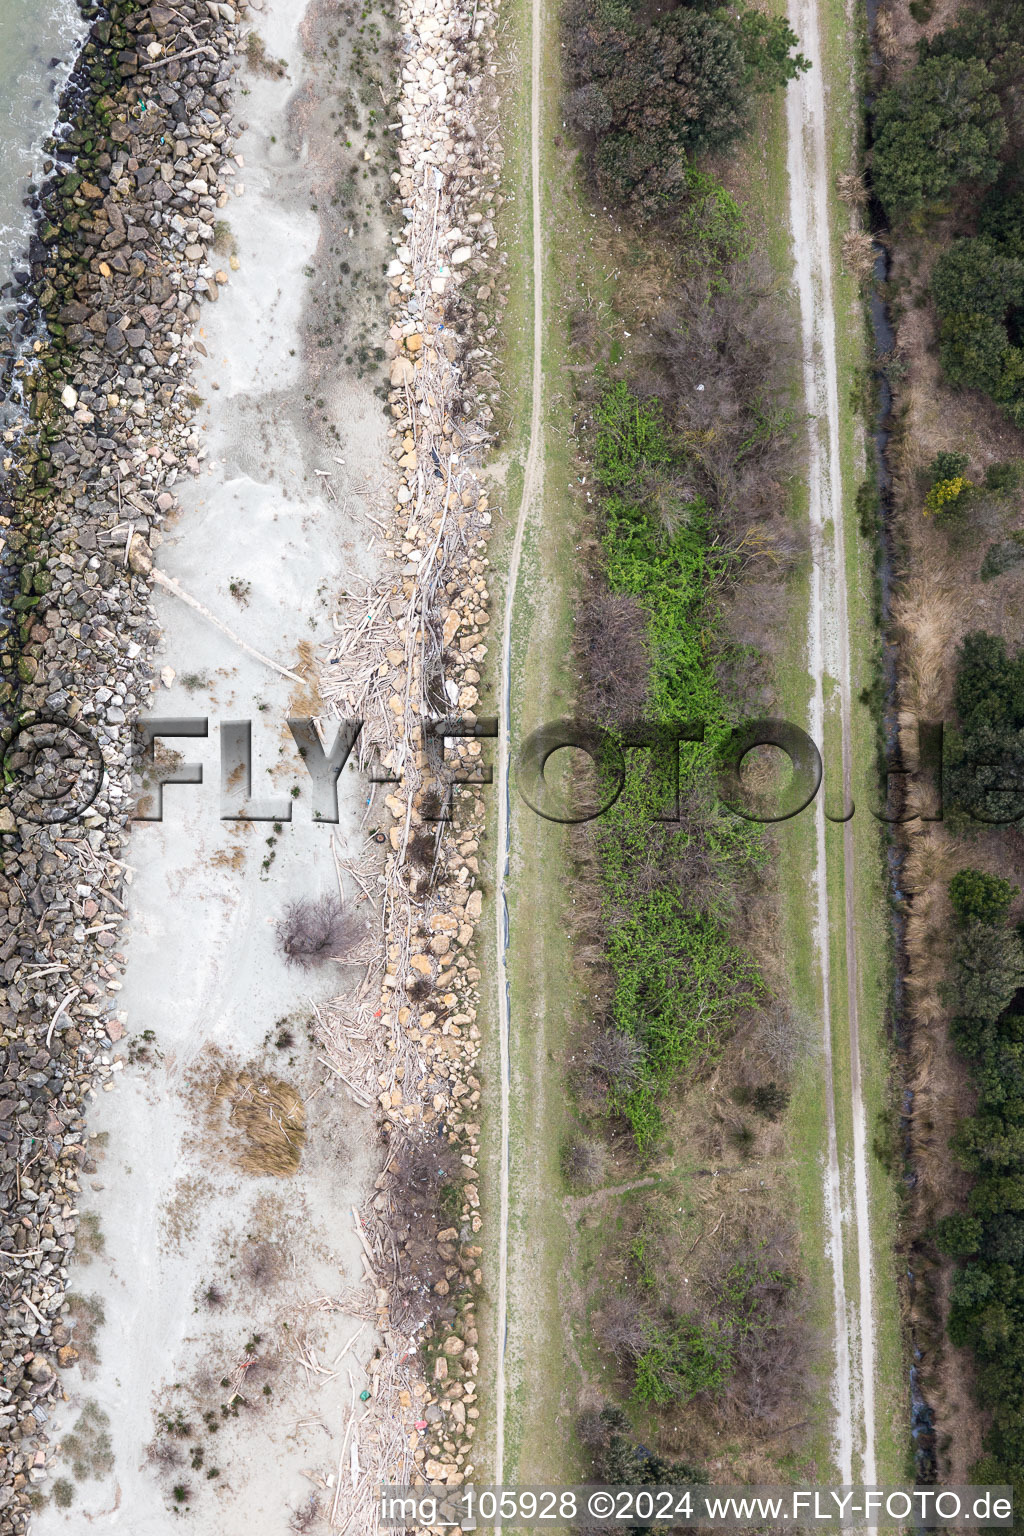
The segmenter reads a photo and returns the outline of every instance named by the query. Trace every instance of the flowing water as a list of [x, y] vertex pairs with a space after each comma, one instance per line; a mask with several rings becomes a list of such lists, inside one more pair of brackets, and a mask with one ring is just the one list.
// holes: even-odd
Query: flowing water
[[60, 93], [68, 77], [85, 29], [75, 0], [0, 0], [0, 284], [5, 283], [24, 261], [32, 215], [25, 203], [30, 185], [41, 173], [43, 143], [54, 127]]

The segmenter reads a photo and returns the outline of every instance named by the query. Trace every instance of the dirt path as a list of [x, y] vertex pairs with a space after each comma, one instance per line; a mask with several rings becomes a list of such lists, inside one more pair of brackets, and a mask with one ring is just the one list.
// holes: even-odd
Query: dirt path
[[511, 712], [511, 654], [513, 617], [525, 531], [532, 510], [542, 497], [544, 475], [542, 392], [543, 290], [543, 236], [540, 165], [542, 0], [531, 0], [530, 109], [530, 162], [533, 270], [533, 333], [530, 430], [523, 485], [509, 565], [503, 617], [497, 762], [498, 808], [496, 896], [501, 1095], [499, 1259], [497, 1310], [498, 1347], [495, 1387], [495, 1481], [501, 1483], [504, 1473], [506, 1354], [508, 1335], [508, 1268], [511, 1038], [511, 995], [507, 962], [509, 931], [507, 889], [510, 865], [509, 727]]
[[[840, 455], [840, 420], [829, 203], [825, 91], [817, 0], [790, 0], [790, 21], [814, 67], [787, 89], [788, 163], [790, 214], [801, 322], [804, 389], [811, 426], [808, 480], [813, 561], [807, 661], [813, 683], [810, 734], [821, 743], [825, 732], [825, 676], [838, 681], [844, 809], [852, 804], [851, 674]], [[830, 957], [831, 924], [825, 792], [816, 799], [815, 941], [822, 979], [824, 1056], [827, 1100], [827, 1159], [825, 1201], [832, 1268], [835, 1341], [836, 1460], [842, 1482], [852, 1482], [856, 1454], [862, 1482], [875, 1482], [875, 1352], [864, 1104], [861, 1091], [853, 828], [848, 819], [843, 826], [842, 845], [844, 897], [842, 932], [846, 964], [846, 998], [837, 998]], [[842, 1154], [838, 1143], [833, 1052], [833, 1016], [845, 1004], [849, 1031], [851, 1144]], [[854, 1307], [848, 1293], [843, 1243], [851, 1220], [857, 1259], [857, 1295]]]

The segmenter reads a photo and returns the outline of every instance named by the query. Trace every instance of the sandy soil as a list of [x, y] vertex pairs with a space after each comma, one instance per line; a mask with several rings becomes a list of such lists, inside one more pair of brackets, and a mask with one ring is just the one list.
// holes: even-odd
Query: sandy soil
[[[177, 675], [152, 712], [165, 717], [209, 717], [209, 739], [167, 742], [186, 762], [203, 764], [203, 785], [166, 788], [163, 823], [138, 825], [133, 835], [123, 1074], [93, 1108], [94, 1167], [83, 1180], [82, 1208], [99, 1239], [90, 1260], [75, 1264], [71, 1287], [105, 1322], [75, 1328], [84, 1357], [54, 1437], [80, 1426], [63, 1456], [74, 1499], [65, 1512], [52, 1502], [36, 1519], [39, 1536], [94, 1526], [149, 1536], [181, 1528], [173, 1488], [187, 1488], [189, 1526], [201, 1536], [285, 1531], [292, 1511], [318, 1492], [302, 1468], [331, 1475], [372, 1336], [337, 1300], [360, 1283], [359, 1251], [349, 1207], [362, 1197], [375, 1172], [372, 1121], [324, 1071], [308, 1030], [311, 1004], [363, 977], [358, 962], [304, 973], [284, 966], [274, 924], [290, 899], [337, 889], [330, 828], [312, 821], [306, 774], [287, 731], [287, 716], [316, 712], [312, 694], [252, 659], [171, 594], [157, 590], [154, 601], [164, 637], [158, 661]], [[384, 454], [384, 422], [371, 386], [345, 369], [310, 363], [307, 330], [320, 294], [310, 275], [323, 236], [312, 197], [322, 151], [315, 84], [304, 73], [301, 9], [290, 0], [268, 0], [256, 21], [270, 56], [288, 61], [285, 78], [240, 72], [244, 193], [225, 209], [240, 263], [216, 306], [206, 306], [200, 336], [207, 353], [196, 376], [208, 453], [200, 477], [181, 488], [182, 513], [158, 553], [158, 565], [250, 644], [293, 671], [331, 637], [330, 600], [368, 575], [365, 506]], [[304, 1099], [308, 1133], [297, 1173], [280, 1177], [242, 1171], [235, 1134], [209, 1092], [223, 1070], [245, 1068], [292, 1083]], [[252, 720], [254, 798], [273, 798], [282, 825], [221, 821], [218, 725], [223, 720]], [[336, 841], [343, 858], [363, 847], [364, 783], [354, 772], [343, 781]], [[361, 1329], [333, 1376], [304, 1368], [296, 1358], [305, 1340], [326, 1370]], [[328, 437], [308, 407], [312, 371], [337, 435]], [[171, 1464], [155, 1465], [147, 1452], [160, 1443]], [[371, 227], [366, 243], [384, 249], [382, 230]], [[316, 470], [331, 473], [335, 501]], [[229, 1407], [236, 1388], [250, 1405]]]

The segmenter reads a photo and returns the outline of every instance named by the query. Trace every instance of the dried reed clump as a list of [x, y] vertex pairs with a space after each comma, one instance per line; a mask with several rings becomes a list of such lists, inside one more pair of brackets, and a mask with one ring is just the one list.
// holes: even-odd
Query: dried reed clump
[[345, 959], [357, 946], [363, 934], [363, 926], [356, 916], [346, 910], [337, 896], [325, 895], [315, 899], [301, 899], [289, 904], [277, 926], [280, 945], [287, 962], [305, 968], [316, 967], [334, 959]]
[[238, 1133], [233, 1150], [237, 1164], [243, 1171], [258, 1175], [289, 1176], [298, 1170], [306, 1134], [304, 1105], [296, 1088], [282, 1079], [266, 1074], [224, 1071], [214, 1089], [214, 1103], [227, 1109], [229, 1125]]
[[868, 201], [868, 195], [863, 176], [858, 173], [843, 171], [836, 176], [836, 189], [839, 200], [849, 207], [865, 207]]
[[849, 230], [843, 237], [842, 248], [843, 258], [846, 268], [861, 282], [872, 274], [874, 268], [875, 254], [871, 237], [866, 231], [856, 230]]
[[899, 42], [895, 22], [887, 9], [880, 8], [876, 17], [875, 35], [876, 45], [881, 56], [886, 62], [895, 61], [899, 51]]

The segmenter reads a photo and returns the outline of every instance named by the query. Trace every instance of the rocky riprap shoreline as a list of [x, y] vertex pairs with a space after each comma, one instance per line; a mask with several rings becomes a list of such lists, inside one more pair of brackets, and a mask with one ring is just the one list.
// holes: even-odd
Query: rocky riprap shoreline
[[[91, 27], [66, 92], [28, 260], [7, 303], [6, 346], [27, 337], [11, 359], [5, 393], [19, 410], [4, 435], [0, 499], [0, 554], [12, 599], [13, 619], [0, 641], [0, 699], [9, 787], [0, 811], [0, 1422], [0, 1536], [25, 1531], [55, 1459], [45, 1437], [51, 1405], [61, 1394], [60, 1370], [76, 1359], [65, 1294], [75, 1234], [79, 1175], [89, 1168], [85, 1108], [121, 1065], [110, 1052], [125, 1030], [117, 1004], [124, 956], [118, 948], [131, 798], [130, 729], [155, 684], [147, 658], [156, 639], [148, 576], [161, 522], [175, 506], [172, 485], [204, 457], [189, 398], [193, 326], [229, 275], [214, 254], [219, 210], [227, 204], [237, 170], [228, 102], [237, 35], [235, 7], [207, 0], [148, 5], [123, 0], [106, 8], [81, 5]], [[90, 738], [102, 751], [104, 779], [91, 804], [62, 821], [25, 793], [27, 776], [46, 772], [31, 750], [50, 742], [59, 725]], [[53, 802], [60, 816], [75, 808], [74, 798]]]
[[[89, 1166], [85, 1112], [90, 1095], [111, 1086], [125, 1021], [118, 1009], [131, 780], [129, 726], [152, 692], [151, 558], [179, 476], [197, 472], [203, 455], [189, 394], [194, 329], [203, 303], [215, 301], [233, 263], [216, 258], [219, 218], [237, 174], [228, 102], [241, 7], [201, 0], [142, 6], [126, 0], [105, 10], [82, 6], [92, 29], [64, 99], [69, 117], [41, 203], [16, 328], [30, 338], [9, 381], [26, 412], [4, 435], [1, 517], [7, 575], [15, 577], [14, 623], [0, 646], [0, 707], [15, 775], [54, 721], [89, 735], [103, 752], [104, 784], [81, 815], [49, 825], [13, 814], [25, 801], [9, 795], [0, 814], [0, 1192], [0, 1302], [0, 1536], [24, 1531], [53, 1463], [45, 1425], [75, 1351], [65, 1298], [80, 1173]], [[449, 0], [405, 0], [400, 17], [404, 49], [396, 210], [405, 221], [388, 271], [390, 428], [397, 479], [383, 552], [395, 571], [385, 589], [381, 643], [368, 649], [379, 707], [375, 739], [401, 781], [386, 800], [393, 819], [385, 880], [389, 917], [382, 997], [369, 1011], [390, 1041], [367, 1074], [387, 1129], [414, 1150], [433, 1137], [456, 1195], [424, 1225], [409, 1208], [397, 1167], [382, 1175], [365, 1213], [377, 1279], [373, 1304], [384, 1347], [371, 1363], [368, 1414], [379, 1424], [380, 1469], [453, 1484], [472, 1475], [479, 1361], [476, 1305], [483, 1287], [479, 1170], [481, 1093], [477, 928], [483, 908], [479, 855], [487, 809], [481, 794], [463, 790], [435, 858], [423, 853], [436, 828], [428, 802], [439, 787], [422, 729], [441, 685], [452, 713], [474, 722], [487, 650], [490, 508], [479, 477], [497, 392], [490, 349], [506, 296], [493, 221], [500, 204], [498, 147], [483, 132], [496, 65], [489, 62], [497, 7]], [[375, 1223], [397, 1232], [406, 1252], [401, 1288], [384, 1280], [386, 1245]], [[460, 741], [447, 754], [469, 769], [481, 759], [481, 741]], [[427, 1318], [403, 1340], [398, 1318]]]

